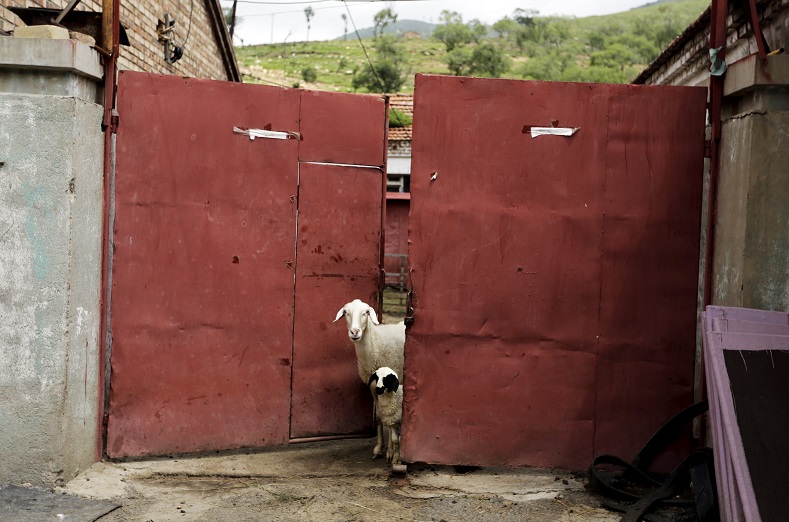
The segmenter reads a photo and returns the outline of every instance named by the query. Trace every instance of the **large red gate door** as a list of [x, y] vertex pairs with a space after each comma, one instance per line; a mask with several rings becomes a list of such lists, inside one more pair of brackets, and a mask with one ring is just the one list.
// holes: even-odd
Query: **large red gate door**
[[291, 352], [298, 141], [256, 138], [233, 133], [233, 127], [289, 131], [299, 129], [299, 91], [124, 72], [120, 75], [113, 275], [111, 393], [107, 440], [107, 456], [119, 457], [287, 443], [290, 400]]
[[[597, 453], [631, 456], [665, 420], [692, 401], [696, 298], [706, 89], [534, 82], [417, 75], [415, 92], [409, 258], [413, 271], [416, 319], [407, 332], [402, 452], [405, 460], [447, 464], [524, 465], [585, 469]], [[674, 459], [688, 449], [688, 440], [668, 458]]]
[[[111, 382], [106, 455], [120, 457], [277, 445], [302, 437], [341, 435], [362, 432], [373, 426], [368, 392], [357, 379], [354, 352], [342, 325], [331, 324], [337, 309], [353, 298], [372, 299], [379, 285], [386, 105], [383, 97], [314, 92], [125, 72], [119, 78], [114, 247], [111, 314]], [[254, 140], [243, 131], [253, 129], [276, 133], [258, 132]], [[298, 135], [301, 139], [276, 139]]]

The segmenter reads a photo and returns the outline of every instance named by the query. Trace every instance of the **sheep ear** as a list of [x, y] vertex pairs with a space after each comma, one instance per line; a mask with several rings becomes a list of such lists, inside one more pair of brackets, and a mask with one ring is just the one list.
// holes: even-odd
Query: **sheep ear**
[[371, 307], [368, 307], [369, 315], [371, 319], [374, 324], [378, 325], [379, 323], [375, 310]]
[[344, 307], [338, 311], [338, 312], [334, 321], [332, 322], [336, 322], [344, 315], [345, 311]]
[[376, 373], [372, 373], [368, 381], [368, 387], [372, 385], [373, 383], [377, 383], [378, 377]]
[[387, 374], [383, 379], [384, 388], [388, 389], [394, 393], [396, 393], [399, 387], [399, 382], [397, 376], [393, 374]]

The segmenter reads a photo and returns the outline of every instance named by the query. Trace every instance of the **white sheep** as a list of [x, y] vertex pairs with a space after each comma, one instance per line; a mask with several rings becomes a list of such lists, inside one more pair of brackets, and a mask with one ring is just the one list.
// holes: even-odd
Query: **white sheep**
[[[380, 324], [373, 308], [360, 300], [356, 299], [342, 307], [336, 315], [335, 322], [344, 316], [346, 320], [349, 338], [353, 342], [356, 354], [358, 374], [363, 383], [367, 384], [369, 378], [378, 368], [388, 367], [402, 377], [403, 369], [405, 334], [405, 326], [403, 322], [396, 324]], [[374, 458], [382, 456], [383, 440], [383, 432], [382, 425], [377, 420], [377, 441], [373, 453]], [[374, 401], [378, 397], [373, 393]]]
[[381, 424], [389, 429], [389, 439], [386, 459], [394, 465], [400, 465], [399, 438], [402, 415], [403, 389], [399, 382], [397, 374], [391, 368], [383, 367], [376, 370], [370, 377], [368, 383], [372, 392], [373, 388], [377, 394], [376, 407], [376, 414]]

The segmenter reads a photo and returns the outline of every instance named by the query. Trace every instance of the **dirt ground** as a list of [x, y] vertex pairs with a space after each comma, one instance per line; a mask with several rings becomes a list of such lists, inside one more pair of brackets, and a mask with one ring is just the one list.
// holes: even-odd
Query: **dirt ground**
[[142, 461], [97, 463], [61, 488], [62, 492], [119, 503], [122, 507], [100, 518], [100, 522], [244, 521], [359, 521], [523, 521], [616, 521], [621, 517], [600, 507], [599, 500], [585, 490], [583, 476], [562, 471], [533, 469], [461, 468], [410, 463], [406, 475], [393, 474], [385, 461], [371, 459], [374, 439], [351, 439], [300, 444], [260, 451], [227, 453], [187, 458], [176, 457]]

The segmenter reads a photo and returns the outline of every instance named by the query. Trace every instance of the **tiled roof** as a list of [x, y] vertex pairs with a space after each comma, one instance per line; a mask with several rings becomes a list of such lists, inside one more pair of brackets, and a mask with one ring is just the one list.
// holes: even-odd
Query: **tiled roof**
[[[394, 108], [403, 113], [413, 118], [413, 95], [393, 95], [389, 97], [389, 102], [390, 108]], [[410, 141], [412, 136], [412, 126], [411, 125], [404, 127], [390, 127], [388, 131], [388, 141]]]
[[411, 140], [412, 133], [411, 130], [411, 126], [406, 127], [401, 127], [389, 128], [388, 135], [388, 141], [404, 141]]
[[389, 98], [389, 102], [390, 106], [410, 116], [413, 116], [413, 95], [391, 95]]

